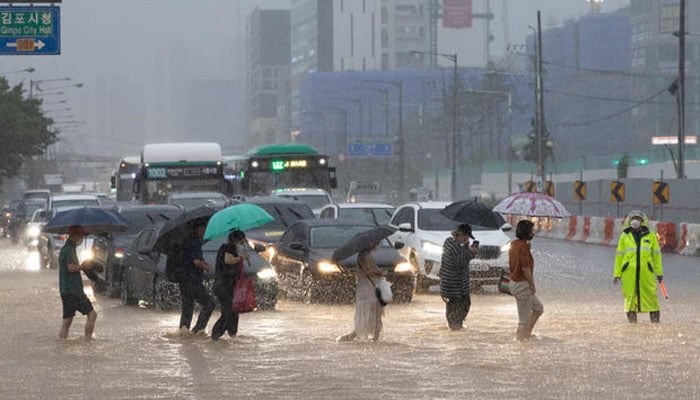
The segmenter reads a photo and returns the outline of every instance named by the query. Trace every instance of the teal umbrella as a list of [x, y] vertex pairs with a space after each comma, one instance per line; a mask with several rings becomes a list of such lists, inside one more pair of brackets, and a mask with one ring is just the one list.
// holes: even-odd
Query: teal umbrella
[[232, 229], [238, 229], [243, 231], [259, 227], [274, 220], [272, 216], [262, 208], [253, 204], [243, 203], [230, 206], [213, 214], [208, 222], [204, 236], [204, 240], [209, 240], [228, 235]]

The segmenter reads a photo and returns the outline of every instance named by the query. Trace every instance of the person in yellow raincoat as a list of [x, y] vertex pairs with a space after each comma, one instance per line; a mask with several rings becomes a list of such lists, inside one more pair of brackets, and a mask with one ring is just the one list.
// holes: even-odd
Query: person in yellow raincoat
[[637, 323], [637, 312], [649, 312], [651, 323], [660, 323], [660, 310], [656, 286], [656, 282], [662, 282], [663, 278], [662, 258], [659, 244], [655, 232], [649, 230], [647, 216], [639, 210], [632, 210], [627, 216], [622, 227], [622, 232], [618, 243], [615, 260], [613, 284], [622, 283], [622, 292], [625, 302], [625, 309], [629, 323]]

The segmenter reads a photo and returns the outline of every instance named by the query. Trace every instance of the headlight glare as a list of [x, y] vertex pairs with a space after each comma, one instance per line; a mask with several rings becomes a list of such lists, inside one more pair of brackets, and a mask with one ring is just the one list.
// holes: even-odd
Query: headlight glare
[[339, 267], [335, 264], [329, 262], [323, 261], [318, 264], [318, 268], [320, 273], [327, 274], [337, 273], [341, 272]]
[[500, 250], [501, 253], [508, 252], [509, 252], [511, 246], [509, 242], [501, 247]]
[[90, 249], [84, 249], [80, 251], [80, 255], [79, 259], [82, 261], [86, 261], [91, 260], [94, 258], [94, 254], [92, 250]]
[[413, 267], [410, 263], [406, 262], [401, 262], [396, 265], [394, 271], [398, 273], [407, 272], [413, 271]]

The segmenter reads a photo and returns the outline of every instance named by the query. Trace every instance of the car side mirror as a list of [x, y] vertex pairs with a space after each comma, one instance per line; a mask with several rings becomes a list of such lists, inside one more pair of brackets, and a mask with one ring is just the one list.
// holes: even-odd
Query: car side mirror
[[404, 248], [405, 244], [402, 242], [395, 242], [393, 245], [393, 246], [396, 250], [400, 250], [400, 249]]
[[258, 253], [261, 253], [265, 251], [266, 249], [266, 247], [264, 245], [257, 243], [253, 246], [253, 250]]
[[401, 223], [398, 227], [399, 231], [404, 232], [413, 232], [413, 228], [411, 224], [411, 223], [406, 222], [405, 223]]
[[290, 249], [300, 251], [305, 250], [305, 246], [301, 243], [297, 242], [294, 242], [289, 244]]
[[510, 223], [506, 223], [502, 225], [500, 229], [505, 232], [508, 231], [512, 230], [512, 225]]

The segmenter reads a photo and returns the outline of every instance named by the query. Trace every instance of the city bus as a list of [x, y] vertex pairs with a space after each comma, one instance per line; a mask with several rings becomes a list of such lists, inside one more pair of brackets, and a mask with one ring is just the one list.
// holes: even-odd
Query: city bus
[[138, 200], [145, 204], [164, 204], [171, 193], [194, 192], [217, 192], [226, 193], [226, 183], [224, 178], [221, 148], [218, 143], [208, 142], [185, 142], [181, 143], [157, 143], [145, 145], [142, 149], [140, 160], [141, 165], [134, 184], [134, 191]]
[[139, 156], [126, 156], [120, 160], [118, 169], [112, 177], [111, 179], [110, 186], [113, 192], [116, 192], [116, 201], [129, 201], [133, 200], [135, 196], [134, 189], [134, 181], [140, 169], [141, 161]]
[[232, 157], [227, 160], [227, 171], [229, 171], [232, 194], [270, 196], [276, 189], [295, 188], [313, 188], [322, 189], [329, 193], [337, 187], [336, 170], [329, 165], [329, 157], [319, 153], [316, 149], [310, 146], [301, 144], [272, 144], [251, 149], [244, 157]]

